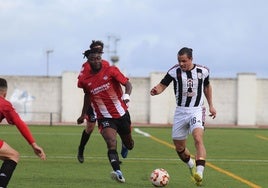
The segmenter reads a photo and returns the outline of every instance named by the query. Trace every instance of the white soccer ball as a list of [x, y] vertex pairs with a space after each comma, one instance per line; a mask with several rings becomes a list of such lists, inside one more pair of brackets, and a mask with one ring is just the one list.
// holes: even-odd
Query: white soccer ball
[[151, 174], [150, 179], [151, 183], [156, 187], [164, 187], [169, 183], [170, 177], [168, 173], [165, 169], [161, 168], [156, 168], [158, 169], [153, 170]]

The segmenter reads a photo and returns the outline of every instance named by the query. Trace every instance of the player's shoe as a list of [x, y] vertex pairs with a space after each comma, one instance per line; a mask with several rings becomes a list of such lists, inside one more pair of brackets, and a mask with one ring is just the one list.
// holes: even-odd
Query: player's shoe
[[193, 179], [196, 172], [196, 166], [195, 165], [191, 168], [189, 168], [190, 174]]
[[123, 176], [121, 171], [119, 170], [115, 170], [117, 171], [112, 171], [111, 174], [111, 178], [121, 183], [125, 183], [125, 178]]
[[83, 163], [84, 161], [84, 156], [83, 155], [84, 151], [84, 147], [82, 150], [79, 146], [78, 151], [77, 158], [80, 163]]
[[126, 158], [128, 154], [128, 150], [124, 144], [122, 142], [121, 155], [123, 158]]
[[194, 158], [193, 161], [194, 159], [194, 164], [192, 168], [189, 168], [190, 174], [192, 178], [194, 178], [194, 174], [196, 174], [196, 166]]
[[197, 186], [201, 186], [202, 185], [202, 181], [203, 179], [201, 175], [197, 173], [195, 173], [193, 177]]

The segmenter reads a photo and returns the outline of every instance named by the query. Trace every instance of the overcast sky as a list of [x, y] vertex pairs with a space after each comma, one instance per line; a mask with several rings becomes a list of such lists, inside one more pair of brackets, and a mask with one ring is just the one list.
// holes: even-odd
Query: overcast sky
[[[251, 72], [256, 73], [258, 77], [268, 77], [268, 0], [262, 0], [125, 0], [0, 0], [0, 61], [1, 65], [0, 75], [41, 75], [59, 76], [65, 71], [80, 71], [81, 65], [85, 60], [82, 54], [88, 47], [92, 40], [102, 40], [106, 45], [110, 44], [110, 51], [116, 50], [120, 60], [118, 65], [127, 76], [148, 76], [152, 72], [165, 72], [177, 62], [176, 55], [178, 50], [185, 46], [193, 48], [194, 56], [194, 63], [206, 65], [211, 70], [211, 77], [235, 77], [238, 72]], [[105, 48], [104, 58], [109, 60], [112, 53], [108, 53], [108, 48]], [[47, 50], [54, 50], [47, 56]], [[119, 39], [115, 44], [115, 39]], [[108, 39], [110, 35], [110, 43]]]

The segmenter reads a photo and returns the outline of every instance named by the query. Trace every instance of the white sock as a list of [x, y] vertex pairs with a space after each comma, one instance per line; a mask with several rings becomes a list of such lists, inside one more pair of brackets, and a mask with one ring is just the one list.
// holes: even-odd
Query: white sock
[[193, 159], [191, 157], [190, 159], [187, 163], [187, 165], [190, 167], [188, 168], [193, 168], [193, 167], [195, 164]]
[[201, 177], [202, 179], [203, 177], [204, 166], [200, 165], [198, 165], [197, 168], [197, 175], [198, 173]]

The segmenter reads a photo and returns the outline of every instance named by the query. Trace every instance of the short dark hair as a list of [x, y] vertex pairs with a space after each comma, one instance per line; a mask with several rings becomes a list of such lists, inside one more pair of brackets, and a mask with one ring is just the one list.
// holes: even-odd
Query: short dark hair
[[0, 78], [0, 87], [3, 88], [7, 88], [7, 82], [4, 78]]
[[183, 48], [179, 50], [177, 55], [181, 56], [182, 55], [186, 54], [188, 58], [192, 58], [193, 57], [192, 54], [193, 50], [192, 49], [187, 47], [183, 47]]

